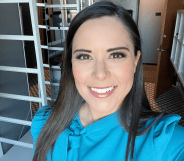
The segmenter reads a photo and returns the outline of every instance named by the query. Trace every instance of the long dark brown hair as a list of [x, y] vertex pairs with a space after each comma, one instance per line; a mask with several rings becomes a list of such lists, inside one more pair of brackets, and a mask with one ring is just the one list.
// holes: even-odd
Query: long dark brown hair
[[[58, 96], [54, 104], [46, 111], [50, 110], [51, 113], [48, 119], [39, 135], [36, 143], [36, 147], [33, 159], [33, 161], [45, 161], [49, 149], [52, 149], [52, 153], [56, 141], [59, 135], [70, 125], [81, 105], [82, 98], [75, 86], [74, 77], [72, 71], [72, 65], [71, 61], [72, 55], [72, 44], [73, 38], [76, 32], [81, 25], [86, 21], [92, 19], [99, 18], [104, 16], [117, 17], [127, 29], [134, 47], [135, 56], [137, 56], [137, 51], [141, 50], [141, 41], [139, 32], [137, 26], [132, 18], [126, 9], [111, 2], [104, 1], [100, 1], [84, 9], [76, 15], [72, 21], [70, 26], [68, 32], [62, 57], [61, 74], [60, 86]], [[120, 118], [122, 126], [129, 134], [127, 146], [126, 151], [126, 157], [121, 159], [127, 161], [131, 151], [131, 159], [133, 159], [135, 140], [136, 136], [141, 135], [147, 132], [156, 120], [158, 120], [164, 114], [151, 111], [150, 105], [145, 92], [143, 76], [143, 72], [142, 55], [141, 55], [138, 62], [134, 76], [133, 86], [130, 91], [125, 98], [119, 111], [120, 113]], [[143, 127], [148, 120], [153, 117], [157, 117], [153, 123], [149, 127], [145, 128], [141, 131], [139, 129]]]

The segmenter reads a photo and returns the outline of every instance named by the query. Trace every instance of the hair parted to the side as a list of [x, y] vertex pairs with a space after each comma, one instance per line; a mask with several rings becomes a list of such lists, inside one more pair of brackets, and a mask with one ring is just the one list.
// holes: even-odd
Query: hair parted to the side
[[[129, 14], [127, 10], [120, 6], [116, 5], [111, 2], [104, 1], [100, 1], [84, 9], [75, 16], [70, 25], [65, 44], [64, 51], [62, 56], [61, 77], [59, 91], [58, 96], [54, 104], [51, 108], [46, 111], [51, 110], [51, 113], [41, 132], [40, 133], [36, 143], [36, 149], [34, 154], [33, 161], [46, 161], [46, 156], [50, 148], [53, 152], [53, 150], [55, 143], [59, 135], [70, 125], [76, 114], [81, 105], [82, 99], [76, 88], [72, 71], [72, 65], [71, 61], [72, 57], [72, 44], [73, 38], [76, 32], [81, 25], [86, 21], [92, 19], [99, 18], [105, 16], [114, 16], [118, 17], [121, 22], [126, 27], [132, 41], [134, 48], [135, 56], [137, 56], [137, 51], [141, 50], [141, 41], [139, 33], [137, 26], [132, 18]], [[152, 111], [146, 95], [144, 85], [143, 74], [142, 53], [137, 65], [132, 88], [125, 98], [119, 111], [120, 116], [120, 120], [123, 127], [129, 134], [127, 146], [126, 151], [126, 157], [121, 159], [127, 161], [130, 155], [130, 159], [133, 159], [135, 140], [136, 136], [141, 135], [148, 131], [155, 121], [165, 114], [163, 113], [157, 113]], [[141, 131], [138, 129], [144, 126], [148, 119], [152, 118], [157, 117], [153, 123], [148, 127]]]

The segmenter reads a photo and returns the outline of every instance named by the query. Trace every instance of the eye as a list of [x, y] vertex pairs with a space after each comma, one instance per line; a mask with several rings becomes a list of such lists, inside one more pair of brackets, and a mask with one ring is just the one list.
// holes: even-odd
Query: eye
[[115, 58], [119, 59], [127, 56], [126, 55], [126, 54], [119, 52], [115, 52], [114, 54], [113, 52], [110, 56], [111, 59]]
[[88, 60], [92, 59], [90, 55], [86, 54], [80, 54], [76, 56], [76, 59], [85, 60], [87, 60], [90, 59]]

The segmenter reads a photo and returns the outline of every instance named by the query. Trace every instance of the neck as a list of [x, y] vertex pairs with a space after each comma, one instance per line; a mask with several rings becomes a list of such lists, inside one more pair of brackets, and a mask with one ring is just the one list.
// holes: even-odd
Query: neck
[[95, 121], [92, 116], [90, 111], [89, 110], [88, 106], [87, 108], [87, 103], [85, 103], [87, 102], [83, 103], [79, 111], [79, 116], [82, 126], [85, 127], [93, 123], [94, 121], [95, 123]]

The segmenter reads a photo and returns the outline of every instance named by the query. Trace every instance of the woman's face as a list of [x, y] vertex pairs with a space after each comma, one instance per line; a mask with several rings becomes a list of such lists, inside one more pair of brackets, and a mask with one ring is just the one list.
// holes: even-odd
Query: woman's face
[[135, 57], [134, 52], [134, 47], [127, 31], [125, 27], [118, 18], [114, 17], [109, 17], [105, 16], [107, 17], [98, 18], [86, 21], [80, 26], [75, 35], [73, 39], [72, 50], [72, 68], [76, 86], [77, 90], [86, 102], [86, 106], [94, 119], [106, 116], [117, 111], [120, 107], [124, 99], [131, 89], [133, 84], [134, 74], [136, 70], [136, 66], [141, 53], [139, 51], [137, 57]]

